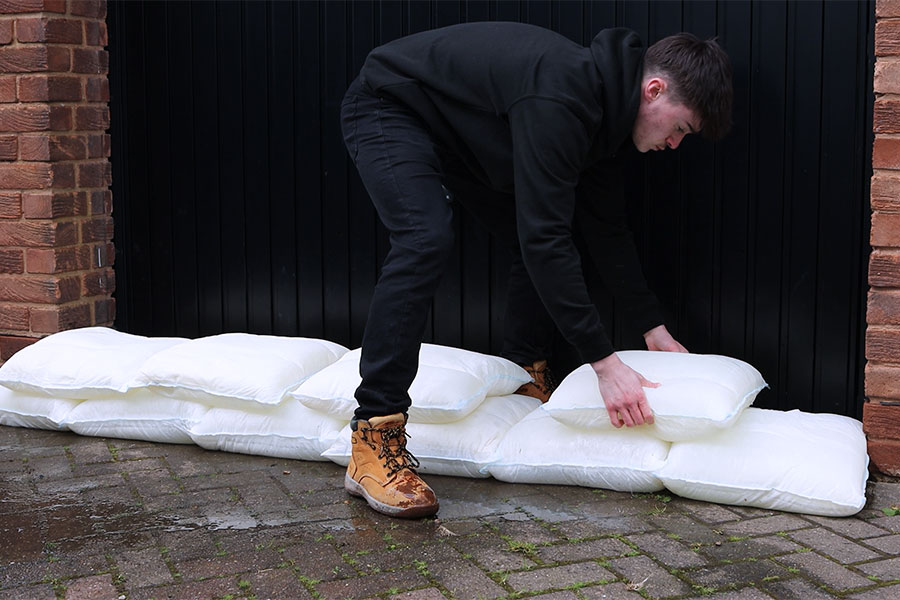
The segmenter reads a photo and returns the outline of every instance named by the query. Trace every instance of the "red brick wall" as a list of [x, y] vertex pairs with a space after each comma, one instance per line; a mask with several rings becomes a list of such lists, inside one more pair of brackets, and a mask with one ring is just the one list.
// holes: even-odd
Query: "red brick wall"
[[106, 1], [95, 0], [0, 0], [0, 362], [43, 335], [80, 326], [111, 324], [114, 318], [112, 294], [114, 285], [110, 180], [109, 97], [106, 16]]
[[882, 472], [900, 475], [900, 0], [876, 0], [875, 46], [876, 60], [874, 80], [875, 91], [873, 169], [871, 192], [872, 220], [871, 241], [873, 248], [869, 269], [869, 292], [867, 318], [865, 390], [868, 400], [864, 406], [863, 421], [869, 441], [869, 453], [874, 467]]

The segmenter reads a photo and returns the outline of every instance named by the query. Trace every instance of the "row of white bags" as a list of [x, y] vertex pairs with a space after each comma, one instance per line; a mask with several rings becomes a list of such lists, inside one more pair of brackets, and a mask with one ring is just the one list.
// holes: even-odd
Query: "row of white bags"
[[[422, 473], [495, 478], [513, 482], [571, 484], [634, 492], [652, 492], [666, 487], [682, 496], [710, 501], [835, 516], [854, 514], [864, 506], [868, 458], [860, 423], [847, 417], [746, 409], [764, 384], [757, 371], [745, 363], [724, 357], [642, 352], [620, 352], [622, 359], [661, 387], [646, 390], [657, 424], [628, 430], [615, 430], [610, 425], [592, 372], [585, 366], [569, 375], [544, 407], [531, 398], [508, 394], [529, 378], [522, 369], [498, 358], [439, 346], [423, 346], [421, 369], [411, 392], [414, 402], [408, 427], [410, 450], [420, 459]], [[355, 405], [352, 394], [358, 383], [358, 353], [324, 341], [229, 334], [196, 340], [139, 338], [99, 327], [55, 334], [17, 353], [0, 371], [0, 424], [74, 431], [79, 434], [197, 444], [204, 448], [309, 460], [329, 459], [344, 465], [350, 457], [348, 420]]]

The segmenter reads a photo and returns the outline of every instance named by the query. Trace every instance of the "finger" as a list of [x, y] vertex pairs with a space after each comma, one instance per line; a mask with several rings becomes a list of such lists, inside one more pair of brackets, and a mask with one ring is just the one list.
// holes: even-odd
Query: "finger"
[[652, 411], [649, 405], [649, 403], [645, 397], [639, 404], [639, 409], [641, 412], [643, 417], [644, 423], [649, 425], [654, 423], [654, 419]]
[[676, 351], [683, 353], [689, 353], [689, 350], [685, 349], [687, 348], [681, 344], [676, 342], [678, 348]]
[[619, 413], [623, 422], [626, 427], [633, 427], [635, 424], [630, 408], [628, 406], [624, 406], [619, 409]]
[[643, 377], [642, 375], [638, 374], [640, 381], [641, 387], [658, 388], [660, 384], [649, 380]]
[[608, 412], [611, 424], [617, 428], [621, 428], [623, 424], [619, 417], [618, 411], [612, 408], [608, 408]]

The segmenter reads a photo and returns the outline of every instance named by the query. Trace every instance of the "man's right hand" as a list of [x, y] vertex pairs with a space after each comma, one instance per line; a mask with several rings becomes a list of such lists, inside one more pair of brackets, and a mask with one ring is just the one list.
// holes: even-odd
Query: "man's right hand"
[[653, 423], [653, 416], [642, 387], [658, 387], [659, 384], [651, 382], [622, 362], [614, 353], [607, 357], [591, 364], [598, 378], [598, 385], [612, 424], [618, 428], [624, 425], [628, 427]]

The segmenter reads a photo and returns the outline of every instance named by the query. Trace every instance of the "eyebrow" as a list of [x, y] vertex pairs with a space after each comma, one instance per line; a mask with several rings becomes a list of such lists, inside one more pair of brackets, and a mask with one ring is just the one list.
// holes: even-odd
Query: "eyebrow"
[[695, 134], [698, 132], [697, 131], [690, 122], [686, 120], [685, 123], [688, 129], [690, 134]]

